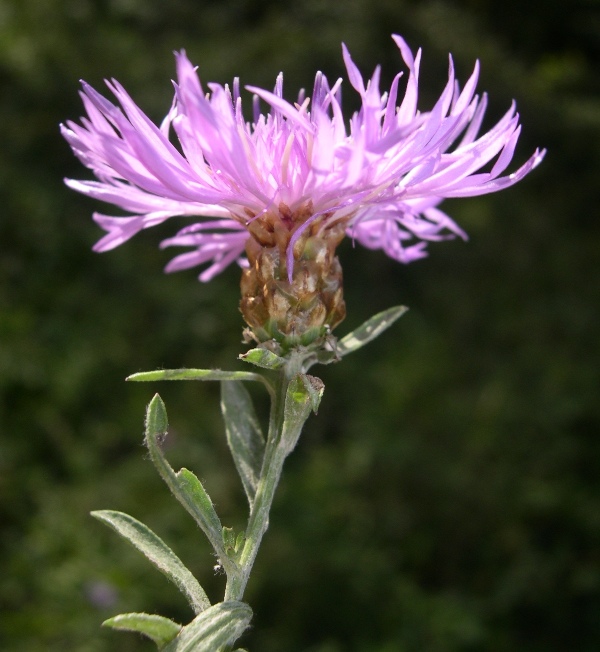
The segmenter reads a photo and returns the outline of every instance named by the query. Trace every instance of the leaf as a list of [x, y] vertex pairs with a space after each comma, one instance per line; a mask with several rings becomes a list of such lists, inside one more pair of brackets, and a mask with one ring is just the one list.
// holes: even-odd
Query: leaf
[[224, 646], [232, 644], [246, 629], [252, 617], [252, 610], [247, 604], [235, 601], [228, 601], [214, 605], [195, 618], [192, 622], [181, 630], [178, 636], [164, 648], [164, 652], [216, 652]]
[[325, 388], [323, 381], [317, 377], [306, 374], [308, 375], [302, 375], [303, 383], [308, 393], [312, 411], [317, 414], [319, 405]]
[[226, 549], [234, 550], [235, 546], [236, 536], [233, 528], [229, 527], [223, 527], [222, 533], [224, 545]]
[[267, 349], [258, 347], [250, 350], [243, 354], [239, 354], [239, 359], [262, 368], [274, 370], [282, 367], [286, 364], [286, 360]]
[[377, 337], [388, 328], [409, 309], [404, 306], [397, 306], [378, 313], [369, 319], [356, 329], [342, 338], [338, 343], [337, 348], [338, 354], [342, 357], [357, 350]]
[[146, 438], [150, 434], [156, 438], [162, 437], [166, 436], [168, 429], [168, 417], [166, 407], [159, 394], [156, 393], [148, 405], [146, 412], [145, 425], [145, 430]]
[[236, 537], [234, 547], [234, 551], [237, 553], [241, 551], [242, 547], [245, 543], [246, 539], [246, 534], [244, 531], [240, 531]]
[[222, 543], [222, 525], [211, 500], [199, 479], [190, 471], [184, 468], [175, 473], [163, 454], [158, 441], [166, 433], [167, 419], [166, 409], [160, 396], [156, 394], [148, 406], [146, 421], [146, 441], [151, 458], [159, 473], [174, 495], [196, 521], [214, 547], [219, 557], [224, 556], [225, 552]]
[[266, 385], [270, 392], [272, 392], [272, 388], [268, 380], [258, 373], [239, 371], [205, 370], [201, 369], [187, 369], [158, 370], [133, 374], [126, 378], [127, 381], [144, 382], [170, 380], [185, 380], [218, 381], [236, 380], [247, 381], [259, 381]]
[[146, 556], [155, 566], [173, 582], [186, 597], [196, 613], [200, 613], [209, 607], [210, 603], [206, 594], [196, 579], [177, 556], [152, 530], [142, 523], [129, 515], [118, 511], [104, 510], [91, 512], [92, 516], [108, 525]]
[[200, 481], [194, 473], [185, 468], [181, 468], [175, 475], [182, 498], [186, 500], [184, 506], [189, 507], [188, 511], [195, 519], [204, 531], [205, 530], [215, 533], [222, 527], [220, 520], [215, 510], [211, 500]]
[[160, 650], [177, 636], [181, 630], [182, 626], [167, 618], [157, 615], [142, 613], [128, 613], [115, 616], [103, 622], [102, 626], [108, 627], [122, 631], [127, 631], [138, 632], [143, 634], [154, 641]]
[[286, 455], [292, 451], [297, 442], [303, 426], [310, 413], [313, 408], [314, 402], [313, 397], [307, 387], [310, 382], [304, 374], [298, 374], [289, 383], [286, 394], [284, 408], [284, 420], [282, 432], [282, 442], [285, 447]]
[[230, 381], [222, 381], [221, 386], [221, 408], [226, 428], [227, 441], [251, 508], [252, 507], [261, 470], [265, 446], [265, 442], [251, 398], [248, 392], [240, 382]]

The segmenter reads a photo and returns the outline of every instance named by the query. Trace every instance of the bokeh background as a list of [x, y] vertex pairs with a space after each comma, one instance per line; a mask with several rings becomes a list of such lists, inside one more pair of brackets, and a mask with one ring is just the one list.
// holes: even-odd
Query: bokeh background
[[[164, 0], [0, 0], [1, 151], [0, 292], [0, 649], [15, 652], [134, 652], [154, 649], [146, 639], [99, 629], [100, 621], [122, 611], [149, 611], [187, 622], [192, 617], [182, 596], [135, 551], [87, 514], [91, 509], [121, 509], [148, 523], [182, 556], [216, 601], [225, 586], [207, 544], [155, 474], [141, 445], [144, 407], [156, 390], [165, 398], [171, 421], [169, 453], [173, 463], [193, 468], [204, 481], [225, 523], [242, 528], [245, 501], [224, 441], [216, 386], [205, 384], [128, 385], [122, 381], [131, 372], [172, 366], [237, 368], [242, 322], [237, 308], [239, 272], [234, 266], [206, 286], [197, 282], [194, 271], [167, 276], [160, 271], [170, 256], [155, 246], [173, 227], [143, 232], [125, 247], [99, 256], [90, 251], [100, 234], [90, 214], [103, 207], [64, 188], [62, 177], [89, 178], [58, 134], [58, 123], [82, 115], [77, 82], [82, 77], [99, 89], [105, 76], [119, 79], [154, 120], [162, 119], [172, 100], [173, 50], [185, 48], [205, 81], [229, 82], [238, 74], [244, 83], [270, 87], [283, 69], [288, 99], [302, 86], [310, 89], [317, 68], [334, 79], [343, 74], [340, 41], [346, 42], [365, 76], [381, 62], [385, 88], [403, 64], [389, 34], [402, 33], [413, 48], [424, 46], [420, 107], [427, 110], [444, 85], [449, 50], [454, 54], [460, 80], [466, 80], [477, 57], [483, 65], [479, 88], [490, 92], [489, 126], [517, 99], [524, 127], [516, 157], [519, 164], [539, 145], [550, 149], [545, 163], [516, 187], [494, 196], [448, 201], [444, 206], [469, 233], [471, 240], [432, 245], [430, 258], [406, 267], [346, 242], [340, 252], [346, 278], [348, 313], [341, 335], [378, 311], [402, 302], [412, 309], [390, 332], [340, 365], [319, 370], [327, 388], [318, 418], [312, 418], [288, 464], [247, 597], [255, 612], [253, 627], [240, 642], [254, 652], [514, 652], [593, 651], [600, 646], [600, 480], [598, 301], [600, 110], [600, 4], [595, 0], [445, 0]], [[347, 116], [356, 106], [345, 81]]]

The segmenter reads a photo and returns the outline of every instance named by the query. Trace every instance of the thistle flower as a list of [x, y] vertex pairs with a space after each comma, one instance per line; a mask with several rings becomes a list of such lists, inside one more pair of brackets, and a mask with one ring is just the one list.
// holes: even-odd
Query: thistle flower
[[[401, 73], [396, 74], [388, 93], [379, 92], [380, 67], [366, 84], [343, 44], [343, 56], [350, 82], [363, 104], [346, 125], [341, 108], [341, 78], [331, 87], [323, 73], [317, 73], [311, 98], [301, 91], [294, 105], [283, 99], [283, 76], [278, 75], [273, 93], [253, 86], [246, 87], [253, 95], [253, 122], [244, 119], [238, 78], [231, 87], [210, 83], [206, 92], [184, 51], [177, 54], [177, 80], [172, 107], [160, 126], [153, 124], [115, 79], [106, 83], [120, 104], [120, 109], [84, 82], [81, 95], [88, 115], [79, 125], [69, 121], [60, 129], [81, 162], [93, 171], [98, 181], [65, 180], [69, 187], [133, 214], [125, 218], [95, 213], [93, 218], [107, 233], [93, 248], [103, 252], [122, 244], [138, 232], [177, 216], [207, 218], [189, 225], [161, 243], [161, 247], [180, 246], [193, 248], [175, 257], [165, 268], [169, 272], [208, 264], [198, 278], [207, 282], [235, 260], [244, 267], [241, 310], [258, 339], [300, 338], [304, 342], [340, 322], [344, 315], [340, 266], [333, 252], [344, 235], [371, 249], [379, 249], [404, 264], [426, 256], [427, 243], [467, 234], [437, 206], [444, 198], [474, 196], [497, 191], [515, 184], [539, 164], [546, 152], [538, 150], [516, 171], [501, 177], [511, 161], [520, 131], [514, 103], [493, 128], [479, 135], [488, 100], [475, 94], [479, 64], [461, 90], [455, 78], [451, 57], [447, 84], [430, 112], [417, 111], [420, 49], [415, 58], [402, 37], [392, 36], [409, 71], [402, 100], [398, 102]], [[261, 113], [260, 100], [271, 108], [268, 114]], [[179, 147], [169, 140], [173, 130]]]

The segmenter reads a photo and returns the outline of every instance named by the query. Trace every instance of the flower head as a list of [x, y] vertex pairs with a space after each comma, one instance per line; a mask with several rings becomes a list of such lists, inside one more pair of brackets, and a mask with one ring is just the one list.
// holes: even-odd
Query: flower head
[[[393, 36], [408, 70], [403, 97], [399, 101], [400, 72], [396, 75], [388, 92], [381, 94], [379, 66], [366, 84], [345, 46], [341, 46], [349, 80], [361, 99], [361, 108], [346, 124], [341, 109], [341, 78], [332, 85], [318, 71], [310, 99], [301, 91], [294, 105], [283, 99], [283, 76], [279, 74], [273, 92], [250, 86], [246, 88], [253, 93], [253, 122], [244, 119], [238, 79], [231, 87], [210, 83], [206, 92], [184, 51], [177, 54], [177, 82], [172, 106], [160, 127], [152, 123], [117, 81], [106, 81], [121, 107], [114, 105], [84, 82], [81, 95], [88, 114], [79, 124], [68, 122], [60, 128], [80, 160], [95, 173], [96, 181], [66, 180], [71, 188], [117, 206], [131, 214], [125, 218], [94, 213], [94, 220], [108, 233], [94, 246], [98, 252], [115, 248], [140, 231], [174, 217], [205, 218], [186, 226], [160, 246], [184, 246], [192, 249], [175, 257], [166, 268], [168, 272], [204, 265], [200, 279], [206, 282], [236, 259], [241, 265], [256, 264], [257, 248], [277, 250], [278, 264], [292, 284], [297, 262], [308, 241], [332, 233], [336, 245], [343, 233], [370, 249], [380, 249], [396, 260], [407, 263], [425, 256], [427, 242], [466, 235], [454, 221], [437, 207], [444, 198], [473, 196], [498, 191], [519, 181], [540, 162], [546, 152], [538, 150], [517, 170], [502, 177], [512, 158], [520, 131], [514, 104], [487, 133], [479, 133], [488, 100], [475, 94], [478, 64], [461, 91], [455, 78], [451, 57], [447, 84], [431, 111], [417, 111], [420, 50], [415, 57], [401, 36]], [[261, 113], [261, 100], [270, 107], [268, 114]], [[170, 140], [173, 131], [178, 145]]]

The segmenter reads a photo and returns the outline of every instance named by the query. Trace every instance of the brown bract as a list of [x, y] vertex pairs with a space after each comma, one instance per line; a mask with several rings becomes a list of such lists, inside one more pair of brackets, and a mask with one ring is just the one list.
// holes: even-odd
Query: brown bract
[[289, 281], [287, 254], [291, 238], [298, 228], [308, 220], [314, 211], [310, 202], [294, 212], [282, 202], [277, 209], [249, 222], [247, 227], [251, 237], [247, 241], [246, 252], [250, 266], [242, 272], [240, 309], [255, 338], [260, 342], [276, 339], [285, 349], [300, 345], [308, 345], [318, 338], [326, 335], [344, 319], [346, 310], [343, 295], [342, 268], [334, 251], [344, 237], [346, 219], [331, 221], [331, 216], [326, 214], [313, 221], [293, 245], [293, 270]]

